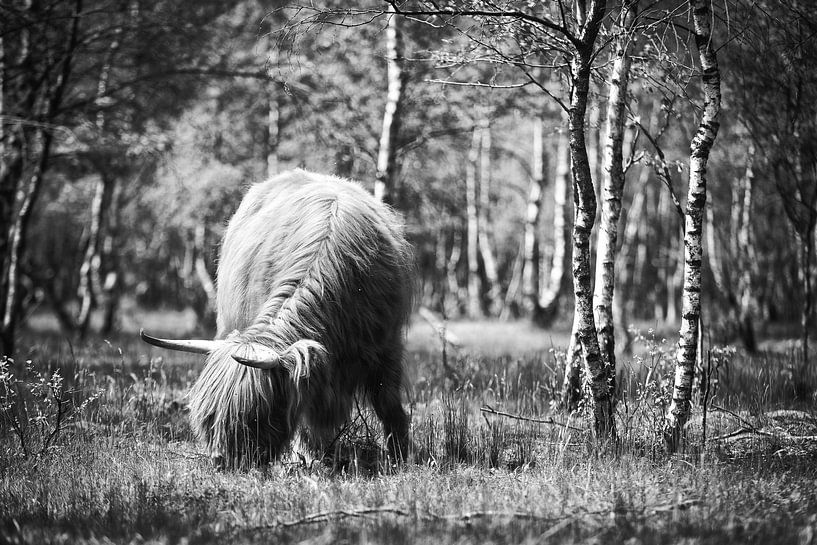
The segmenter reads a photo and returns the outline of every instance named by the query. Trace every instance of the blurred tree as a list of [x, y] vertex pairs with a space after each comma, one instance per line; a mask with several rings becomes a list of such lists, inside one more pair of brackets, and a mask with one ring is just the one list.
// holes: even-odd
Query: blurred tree
[[809, 360], [809, 335], [814, 332], [815, 228], [817, 224], [817, 39], [817, 7], [813, 3], [796, 1], [784, 3], [761, 1], [752, 7], [737, 4], [734, 15], [741, 32], [737, 37], [736, 46], [728, 50], [727, 58], [735, 67], [727, 80], [734, 88], [738, 115], [756, 146], [755, 157], [762, 158], [764, 174], [773, 180], [785, 214], [794, 230], [799, 246], [797, 257], [801, 287], [801, 337], [804, 366]]
[[[3, 37], [4, 54], [3, 70], [3, 147], [10, 152], [3, 154], [0, 181], [6, 211], [0, 246], [4, 256], [2, 282], [3, 352], [13, 352], [14, 333], [23, 311], [20, 287], [24, 284], [53, 295], [52, 301], [68, 327], [85, 330], [95, 301], [94, 286], [100, 287], [102, 260], [99, 243], [110, 238], [105, 233], [106, 205], [120, 201], [112, 198], [115, 181], [140, 163], [131, 152], [144, 148], [139, 136], [151, 122], [160, 125], [190, 94], [191, 86], [179, 86], [180, 80], [202, 72], [202, 59], [209, 53], [201, 46], [201, 35], [192, 31], [212, 21], [221, 8], [215, 3], [201, 3], [193, 9], [183, 9], [158, 0], [147, 5], [119, 0], [96, 0], [79, 3], [30, 1], [2, 6], [9, 16]], [[46, 232], [26, 232], [39, 210], [38, 197], [44, 192], [51, 196], [59, 192], [49, 184], [83, 181], [91, 175], [100, 179], [91, 215], [81, 275], [73, 274], [62, 266], [49, 270], [34, 260], [27, 247], [31, 239], [50, 235]], [[79, 292], [79, 306], [74, 318], [63, 306]], [[80, 285], [71, 290], [64, 289], [66, 276], [72, 276]], [[54, 283], [58, 275], [63, 277], [59, 291]], [[154, 83], [161, 79], [166, 84], [159, 89]], [[69, 248], [59, 248], [62, 256]]]
[[[565, 272], [569, 261], [569, 229], [566, 215], [570, 185], [569, 181], [570, 169], [569, 146], [566, 131], [556, 130], [555, 175], [553, 179], [553, 208], [552, 223], [553, 247], [550, 264], [545, 264], [540, 237], [540, 214], [542, 195], [546, 187], [547, 157], [545, 149], [544, 119], [536, 119], [534, 127], [533, 150], [533, 175], [528, 203], [524, 248], [525, 256], [523, 278], [524, 305], [533, 322], [544, 328], [549, 327], [557, 316], [561, 300], [567, 285]], [[564, 114], [561, 121], [567, 121]], [[545, 266], [549, 265], [549, 275]]]

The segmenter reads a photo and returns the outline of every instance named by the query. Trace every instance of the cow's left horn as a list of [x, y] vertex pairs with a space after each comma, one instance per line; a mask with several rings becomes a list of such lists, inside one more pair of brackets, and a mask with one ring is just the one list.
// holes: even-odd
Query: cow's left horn
[[162, 339], [149, 335], [142, 329], [140, 332], [140, 336], [143, 341], [149, 344], [166, 349], [180, 351], [202, 354], [207, 354], [223, 345], [225, 341], [209, 340], [201, 340], [197, 339], [189, 340], [180, 340]]

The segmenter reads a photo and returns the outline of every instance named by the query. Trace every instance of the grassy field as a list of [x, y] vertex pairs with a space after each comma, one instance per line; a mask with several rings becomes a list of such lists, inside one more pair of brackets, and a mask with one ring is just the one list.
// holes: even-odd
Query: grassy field
[[803, 371], [791, 352], [769, 352], [750, 357], [730, 350], [711, 350], [705, 359], [710, 397], [705, 416], [699, 402], [688, 430], [684, 453], [665, 455], [658, 436], [671, 375], [671, 342], [646, 332], [621, 370], [622, 400], [617, 407], [618, 445], [595, 444], [581, 415], [567, 415], [556, 410], [561, 352], [567, 342], [567, 331], [540, 332], [522, 324], [454, 323], [449, 326], [467, 348], [444, 356], [429, 326], [418, 320], [409, 332], [407, 363], [414, 452], [410, 463], [394, 468], [384, 458], [376, 419], [362, 406], [345, 429], [332, 460], [310, 466], [282, 463], [246, 472], [216, 471], [194, 441], [187, 423], [185, 394], [202, 364], [198, 357], [152, 349], [127, 336], [110, 343], [98, 340], [74, 347], [55, 337], [32, 333], [22, 346], [31, 346], [29, 370], [21, 360], [0, 370], [0, 543], [391, 543], [703, 543], [817, 543], [817, 371]]

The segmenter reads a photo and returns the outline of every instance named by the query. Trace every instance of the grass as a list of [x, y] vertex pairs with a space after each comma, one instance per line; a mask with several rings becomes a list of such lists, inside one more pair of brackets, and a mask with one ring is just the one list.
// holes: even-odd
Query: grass
[[[0, 387], [6, 405], [0, 426], [0, 543], [270, 543], [540, 543], [810, 543], [817, 530], [817, 452], [803, 436], [815, 435], [815, 369], [800, 373], [793, 354], [710, 352], [711, 392], [705, 446], [701, 406], [696, 406], [685, 452], [668, 457], [660, 447], [657, 432], [671, 374], [671, 342], [642, 336], [636, 355], [627, 361], [620, 379], [624, 395], [618, 407], [619, 445], [596, 445], [580, 416], [561, 414], [554, 405], [560, 383], [560, 352], [567, 340], [566, 331], [543, 334], [524, 325], [455, 323], [450, 327], [469, 349], [444, 361], [432, 333], [419, 321], [409, 331], [407, 363], [414, 452], [410, 463], [394, 468], [383, 457], [377, 422], [365, 407], [356, 413], [338, 443], [337, 456], [329, 463], [307, 467], [281, 463], [244, 472], [216, 471], [194, 441], [186, 417], [186, 394], [202, 363], [194, 356], [153, 350], [128, 336], [113, 344], [97, 341], [74, 347], [40, 334], [29, 339], [31, 370], [18, 361], [10, 370], [23, 382], [14, 400]], [[773, 419], [770, 410], [798, 409], [796, 425]], [[480, 410], [488, 406], [499, 412], [557, 422], [539, 423]], [[11, 419], [15, 414], [23, 425], [27, 456]], [[710, 440], [741, 428], [747, 437]], [[59, 434], [53, 435], [59, 406], [63, 400]], [[59, 368], [62, 384], [55, 384], [52, 373]]]

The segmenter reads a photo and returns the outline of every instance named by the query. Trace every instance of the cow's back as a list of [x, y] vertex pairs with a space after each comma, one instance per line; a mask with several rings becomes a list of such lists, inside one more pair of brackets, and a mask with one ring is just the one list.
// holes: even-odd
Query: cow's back
[[273, 322], [294, 296], [312, 298], [311, 313], [318, 316], [303, 316], [305, 328], [317, 321], [323, 335], [344, 334], [334, 329], [358, 328], [357, 335], [364, 338], [380, 334], [370, 328], [391, 327], [395, 324], [382, 324], [384, 311], [388, 322], [404, 320], [410, 297], [409, 274], [409, 254], [399, 222], [393, 212], [375, 199], [356, 183], [333, 177], [298, 170], [284, 173], [251, 187], [229, 225], [224, 240], [218, 268], [218, 316], [219, 336], [223, 337], [236, 330], [241, 332], [261, 322]]

